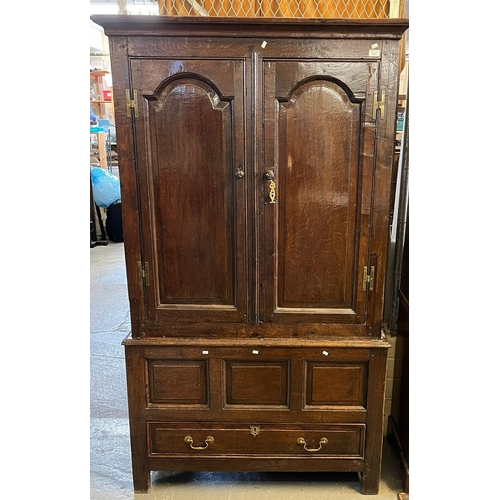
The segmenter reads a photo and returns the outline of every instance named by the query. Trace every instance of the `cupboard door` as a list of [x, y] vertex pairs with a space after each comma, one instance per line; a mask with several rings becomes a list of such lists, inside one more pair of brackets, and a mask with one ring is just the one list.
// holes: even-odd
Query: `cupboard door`
[[372, 117], [373, 105], [367, 98], [377, 89], [378, 62], [341, 62], [314, 60], [263, 60], [264, 161], [261, 174], [263, 213], [263, 319], [268, 322], [361, 323], [367, 322], [367, 292], [362, 290], [363, 266], [369, 266], [371, 195], [375, 144], [375, 121]]
[[147, 316], [146, 326], [163, 327], [171, 322], [244, 322], [247, 314], [247, 282], [245, 238], [246, 228], [246, 188], [247, 180], [244, 150], [245, 137], [244, 122], [244, 60], [208, 60], [131, 59], [132, 89], [137, 92], [139, 111], [136, 121], [137, 165], [139, 183], [143, 258], [149, 267], [149, 284], [144, 286]]

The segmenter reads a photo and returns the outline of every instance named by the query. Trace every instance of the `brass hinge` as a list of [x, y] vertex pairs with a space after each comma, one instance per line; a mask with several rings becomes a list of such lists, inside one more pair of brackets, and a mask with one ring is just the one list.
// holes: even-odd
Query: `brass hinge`
[[138, 274], [139, 280], [141, 283], [144, 278], [146, 286], [149, 286], [149, 263], [147, 262], [144, 263], [144, 268], [141, 261], [138, 261], [137, 264]]
[[138, 117], [138, 107], [137, 94], [137, 90], [134, 90], [133, 93], [134, 97], [132, 101], [130, 98], [130, 93], [129, 89], [125, 89], [126, 95], [126, 101], [127, 117], [131, 117], [131, 108], [134, 108], [134, 115], [137, 119]]
[[370, 274], [368, 274], [368, 267], [364, 265], [363, 280], [363, 285], [362, 290], [365, 291], [367, 290], [367, 285], [369, 285], [369, 291], [372, 291], [373, 289], [374, 282], [375, 266], [371, 266], [370, 269]]
[[380, 109], [380, 119], [384, 119], [385, 117], [385, 91], [382, 91], [381, 99], [379, 102], [378, 97], [378, 92], [376, 91], [374, 92], [373, 113], [373, 119], [376, 119], [377, 109]]

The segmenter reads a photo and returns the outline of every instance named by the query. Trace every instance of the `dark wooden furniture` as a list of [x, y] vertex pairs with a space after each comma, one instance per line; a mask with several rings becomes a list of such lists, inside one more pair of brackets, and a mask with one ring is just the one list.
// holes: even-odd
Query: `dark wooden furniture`
[[[393, 379], [393, 385], [391, 415], [389, 415], [387, 436], [390, 443], [398, 450], [403, 471], [403, 489], [407, 499], [409, 492], [409, 209], [406, 205], [406, 215], [403, 209], [398, 218], [398, 231], [397, 244], [401, 245], [400, 249], [401, 261], [396, 258], [395, 271], [399, 276], [395, 275], [398, 284], [397, 299], [397, 321], [395, 322], [397, 337]], [[409, 95], [407, 95], [403, 137], [401, 150], [402, 156], [401, 191], [400, 198], [407, 204], [408, 191], [409, 151]]]
[[135, 491], [148, 491], [151, 470], [268, 471], [359, 471], [364, 494], [377, 494], [380, 478], [387, 347], [381, 328], [391, 179], [398, 87], [398, 42], [408, 21], [179, 18], [156, 16], [91, 16], [109, 35], [122, 195], [124, 235], [132, 330], [125, 341], [133, 470]]
[[396, 352], [394, 373], [393, 402], [391, 414], [389, 420], [388, 437], [394, 444], [399, 453], [403, 470], [403, 489], [405, 493], [409, 493], [409, 217], [406, 226], [401, 274], [401, 280], [399, 292]]

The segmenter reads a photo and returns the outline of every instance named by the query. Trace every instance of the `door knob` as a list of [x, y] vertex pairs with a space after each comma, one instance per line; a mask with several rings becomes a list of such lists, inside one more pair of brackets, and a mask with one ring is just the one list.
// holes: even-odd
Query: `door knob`
[[266, 180], [270, 180], [274, 179], [274, 172], [273, 170], [269, 170], [265, 172], [265, 176], [264, 174]]

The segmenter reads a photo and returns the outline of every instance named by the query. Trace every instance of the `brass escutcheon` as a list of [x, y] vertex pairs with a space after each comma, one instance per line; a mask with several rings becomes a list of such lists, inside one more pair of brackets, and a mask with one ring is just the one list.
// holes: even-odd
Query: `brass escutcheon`
[[275, 183], [272, 179], [269, 184], [269, 190], [270, 188], [269, 195], [271, 205], [276, 203], [275, 197], [276, 199], [276, 189], [275, 191], [276, 185]]
[[250, 434], [255, 438], [260, 432], [260, 426], [256, 426], [250, 425]]

